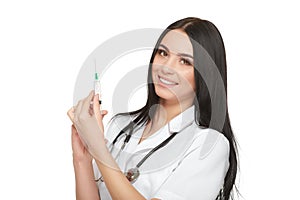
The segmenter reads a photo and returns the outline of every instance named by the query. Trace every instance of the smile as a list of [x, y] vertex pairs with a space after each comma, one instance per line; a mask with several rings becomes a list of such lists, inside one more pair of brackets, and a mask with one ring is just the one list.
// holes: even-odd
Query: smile
[[177, 83], [169, 80], [165, 80], [167, 79], [160, 77], [158, 74], [158, 78], [161, 84], [162, 83], [163, 85], [170, 86], [174, 86], [179, 84]]

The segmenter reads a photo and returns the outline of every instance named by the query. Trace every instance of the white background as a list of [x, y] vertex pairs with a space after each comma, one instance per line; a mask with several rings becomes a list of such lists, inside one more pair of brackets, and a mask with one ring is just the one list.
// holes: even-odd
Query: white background
[[[65, 113], [73, 105], [73, 91], [77, 75], [87, 56], [99, 45], [106, 40], [120, 33], [140, 28], [162, 28], [179, 19], [189, 16], [195, 16], [212, 21], [219, 29], [223, 37], [227, 53], [228, 67], [228, 84], [229, 108], [233, 129], [237, 136], [240, 146], [240, 176], [238, 184], [244, 199], [296, 199], [299, 195], [300, 166], [299, 161], [299, 108], [299, 48], [300, 44], [299, 9], [295, 1], [250, 1], [246, 3], [239, 1], [145, 1], [56, 1], [20, 1], [13, 0], [0, 2], [0, 90], [1, 94], [0, 113], [1, 118], [0, 143], [0, 199], [75, 199], [74, 184], [70, 138], [70, 122]], [[135, 64], [133, 59], [127, 63]]]

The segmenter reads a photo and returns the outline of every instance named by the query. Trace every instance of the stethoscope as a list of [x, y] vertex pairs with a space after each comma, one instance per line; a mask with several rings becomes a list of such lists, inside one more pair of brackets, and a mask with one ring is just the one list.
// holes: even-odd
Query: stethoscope
[[[171, 141], [179, 132], [173, 132], [169, 137], [155, 147], [142, 158], [135, 167], [130, 169], [126, 172], [124, 174], [130, 183], [131, 181], [132, 185], [138, 178], [140, 174], [140, 173], [139, 169], [144, 162], [154, 153], [158, 150], [163, 147]], [[130, 127], [129, 134], [126, 134], [124, 130], [127, 127], [133, 123], [131, 122], [130, 124], [120, 131], [118, 135], [115, 138], [112, 143], [112, 147], [110, 150], [111, 153], [113, 149], [115, 144], [122, 135], [125, 134], [125, 138], [121, 147], [117, 154], [115, 159], [119, 156], [121, 151], [125, 148], [126, 144], [129, 142], [133, 132], [133, 126]], [[175, 171], [179, 166], [185, 157], [186, 157], [191, 153], [199, 148], [199, 146], [191, 151], [182, 158], [180, 160], [176, 167], [171, 171]], [[216, 200], [220, 200], [224, 198], [223, 196], [224, 194], [223, 187], [219, 190], [219, 194]], [[94, 181], [98, 182], [99, 180], [104, 183], [104, 180], [102, 176]], [[181, 131], [186, 128], [190, 126], [192, 123], [190, 123], [182, 129], [181, 130]]]
[[[139, 169], [146, 160], [154, 153], [158, 150], [163, 147], [171, 141], [179, 132], [173, 132], [169, 137], [155, 147], [142, 158], [135, 167], [131, 168], [125, 172], [124, 173], [124, 174], [130, 183], [131, 181], [132, 185], [138, 178], [140, 174], [140, 173]], [[116, 159], [120, 154], [123, 150], [128, 142], [129, 142], [133, 132], [133, 127], [132, 125], [129, 131], [129, 134], [126, 134], [123, 128], [115, 138], [112, 143], [112, 147], [110, 150], [111, 153], [113, 149], [115, 144], [118, 140], [118, 138], [125, 133], [125, 138], [122, 145], [115, 158]], [[99, 180], [102, 182], [104, 182], [104, 180], [102, 176], [94, 181], [98, 182]], [[132, 123], [129, 124], [129, 125], [130, 126]]]

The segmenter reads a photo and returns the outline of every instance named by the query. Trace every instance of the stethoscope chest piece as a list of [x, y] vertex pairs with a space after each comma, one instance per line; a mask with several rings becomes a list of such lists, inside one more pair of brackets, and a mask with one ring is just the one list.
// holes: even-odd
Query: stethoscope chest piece
[[125, 175], [130, 182], [133, 183], [136, 181], [140, 174], [139, 169], [136, 167], [129, 169], [125, 174]]

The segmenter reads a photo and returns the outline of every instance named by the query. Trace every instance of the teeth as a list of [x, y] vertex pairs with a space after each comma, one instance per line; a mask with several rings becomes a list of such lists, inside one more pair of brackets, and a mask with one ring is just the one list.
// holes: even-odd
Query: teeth
[[160, 77], [159, 76], [160, 81], [165, 84], [171, 85], [175, 85], [176, 83], [168, 81]]

